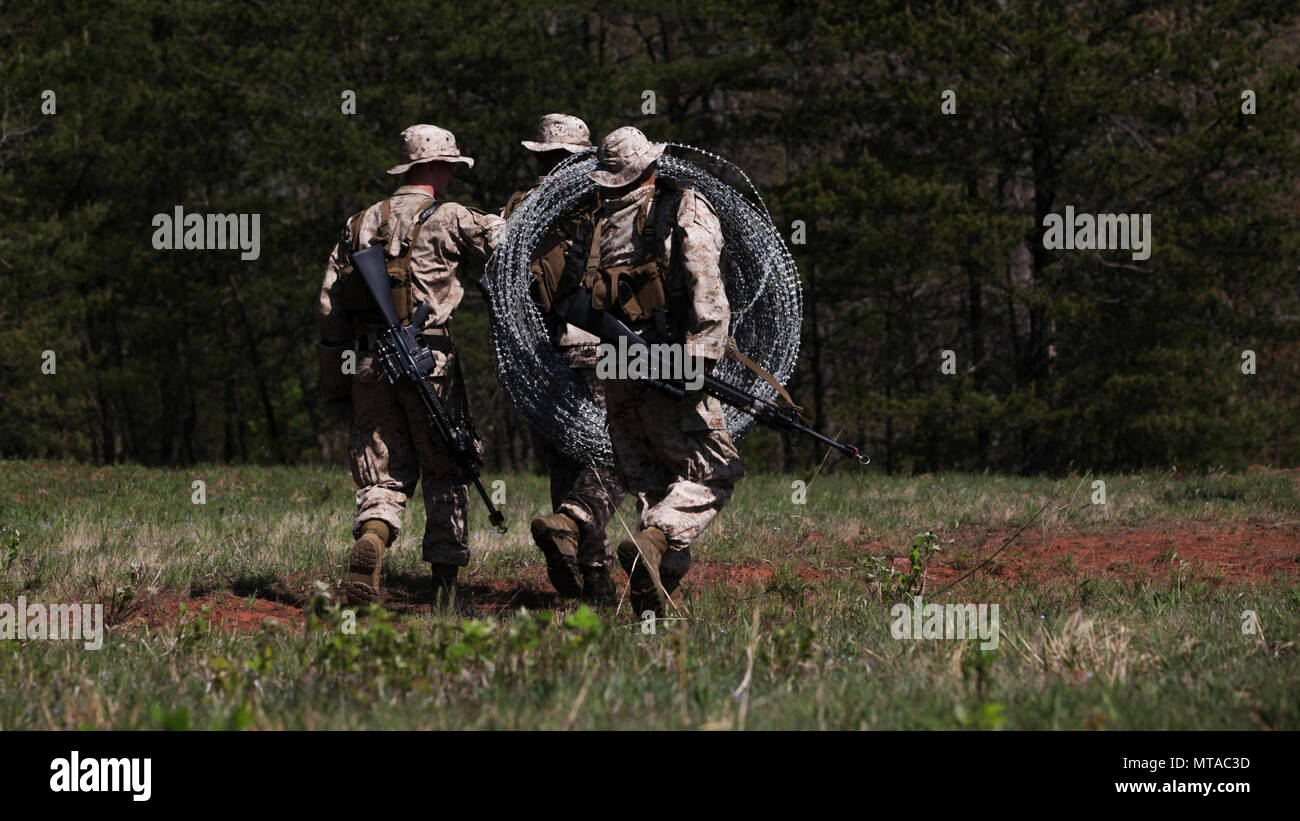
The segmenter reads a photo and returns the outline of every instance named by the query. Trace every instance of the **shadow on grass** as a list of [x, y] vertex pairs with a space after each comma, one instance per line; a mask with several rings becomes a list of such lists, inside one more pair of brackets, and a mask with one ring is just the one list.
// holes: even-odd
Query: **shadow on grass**
[[[305, 582], [297, 582], [269, 573], [259, 573], [240, 576], [233, 580], [229, 586], [230, 591], [240, 597], [252, 597], [300, 608], [304, 606], [308, 598]], [[197, 589], [193, 595], [203, 595]]]
[[[461, 586], [462, 593], [468, 595], [477, 615], [484, 616], [505, 616], [524, 608], [534, 611], [562, 607], [566, 603], [552, 591], [540, 591], [525, 585], [496, 586], [470, 583]], [[434, 597], [431, 574], [427, 571], [399, 571], [385, 573], [382, 580], [387, 607], [397, 612], [434, 605]]]
[[[561, 599], [554, 591], [536, 589], [525, 584], [498, 585], [469, 583], [462, 586], [461, 590], [468, 595], [477, 616], [506, 617], [524, 608], [534, 612], [547, 609], [560, 609], [577, 604], [575, 600]], [[228, 585], [192, 590], [190, 595], [199, 597], [224, 588], [242, 598], [253, 597], [298, 608], [305, 607], [310, 597], [309, 582], [284, 578], [272, 573], [256, 573], [238, 577]], [[430, 571], [419, 571], [385, 571], [381, 579], [386, 607], [396, 613], [428, 610], [435, 603]], [[334, 592], [342, 602], [342, 590]]]

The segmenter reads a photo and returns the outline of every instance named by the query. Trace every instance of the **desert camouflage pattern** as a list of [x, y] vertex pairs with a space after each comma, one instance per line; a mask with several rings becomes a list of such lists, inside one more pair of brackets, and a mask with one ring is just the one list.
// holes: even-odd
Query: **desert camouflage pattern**
[[[604, 380], [607, 421], [619, 477], [625, 489], [637, 498], [638, 530], [656, 527], [666, 534], [671, 551], [681, 555], [664, 558], [669, 568], [689, 566], [689, 546], [699, 537], [730, 498], [745, 470], [726, 426], [719, 401], [698, 392], [676, 401], [637, 381]], [[678, 224], [684, 231], [684, 262], [687, 292], [691, 301], [686, 339], [687, 353], [717, 361], [724, 356], [730, 315], [720, 270], [723, 230], [708, 199], [688, 188], [682, 194], [678, 209]], [[605, 220], [601, 228], [600, 262], [602, 267], [637, 262], [648, 252], [635, 228], [636, 214], [655, 187], [646, 185], [624, 196], [603, 202], [597, 219]]]
[[[497, 215], [489, 214], [452, 202], [444, 202], [423, 225], [411, 248], [411, 270], [415, 300], [430, 305], [433, 310], [428, 325], [440, 325], [447, 321], [463, 297], [464, 289], [457, 275], [457, 267], [465, 258], [484, 263], [504, 235], [505, 221]], [[350, 339], [353, 333], [345, 312], [333, 308], [340, 301], [338, 272], [346, 265], [336, 244], [331, 254], [320, 294], [317, 314], [320, 339], [340, 341]], [[388, 252], [396, 255], [413, 222], [421, 211], [433, 201], [423, 187], [402, 185], [391, 198], [392, 218]], [[359, 248], [367, 247], [377, 232], [380, 221], [380, 207], [378, 203], [366, 210], [361, 218]]]
[[[580, 567], [609, 567], [615, 556], [606, 534], [607, 525], [626, 494], [615, 472], [599, 468], [593, 462], [583, 463], [572, 460], [543, 442], [537, 454], [549, 471], [553, 510], [564, 513], [578, 523], [582, 532], [577, 559]], [[569, 350], [579, 382], [597, 407], [605, 408], [603, 381], [596, 378], [594, 369], [596, 358], [595, 346], [577, 346]]]
[[664, 531], [671, 551], [686, 551], [707, 528], [732, 495], [736, 482], [744, 476], [743, 464], [727, 430], [719, 401], [711, 397], [693, 403], [691, 393], [683, 400], [672, 399], [635, 380], [605, 382], [610, 435], [621, 483], [637, 499], [638, 531], [653, 527]]
[[[354, 536], [359, 538], [362, 523], [370, 518], [385, 521], [396, 538], [400, 532], [406, 501], [420, 483], [427, 515], [422, 558], [433, 563], [464, 566], [470, 558], [466, 539], [468, 492], [448, 451], [430, 430], [421, 401], [412, 384], [389, 385], [373, 361], [373, 350], [360, 350], [352, 390], [353, 420], [349, 438], [349, 454], [353, 477], [357, 485]], [[447, 201], [423, 224], [412, 245], [410, 270], [416, 299], [434, 308], [427, 327], [446, 323], [465, 293], [456, 273], [462, 259], [485, 261], [504, 233], [504, 219]], [[350, 316], [341, 308], [339, 271], [345, 264], [337, 244], [331, 254], [318, 299], [317, 316], [320, 338], [349, 344], [362, 329], [353, 329]], [[442, 399], [454, 417], [468, 418], [467, 401], [454, 353], [435, 351], [436, 369], [430, 374]], [[392, 196], [391, 253], [395, 253], [419, 212], [432, 202], [424, 188], [401, 185]], [[381, 204], [375, 203], [361, 216], [359, 247], [366, 247], [378, 231]]]
[[599, 185], [607, 187], [619, 187], [633, 182], [654, 162], [663, 154], [667, 144], [650, 142], [644, 133], [632, 126], [624, 126], [605, 136], [597, 150], [597, 168], [587, 176]]
[[520, 142], [529, 151], [540, 152], [555, 150], [564, 150], [574, 154], [592, 146], [590, 132], [586, 123], [579, 118], [569, 115], [553, 113], [542, 116], [538, 123], [538, 135], [536, 140]]
[[[606, 534], [607, 523], [625, 494], [614, 475], [593, 465], [573, 460], [553, 446], [543, 435], [535, 434], [533, 438], [535, 452], [540, 462], [548, 470], [552, 510], [565, 513], [578, 523], [583, 534], [579, 543], [577, 559], [580, 567], [609, 567], [613, 560], [613, 551]], [[605, 406], [601, 381], [594, 377], [597, 338], [570, 325], [561, 325], [552, 336], [552, 342], [567, 356], [580, 384], [597, 407]], [[507, 216], [547, 179], [543, 176], [538, 178], [535, 185], [513, 195], [502, 213]]]
[[[682, 192], [677, 215], [677, 224], [683, 231], [684, 250], [683, 257], [687, 288], [691, 301], [686, 339], [687, 354], [718, 361], [725, 355], [730, 313], [720, 269], [723, 236], [720, 222], [712, 206], [702, 194], [689, 188]], [[636, 217], [646, 198], [654, 195], [654, 186], [646, 185], [620, 197], [603, 201], [597, 217], [602, 220], [600, 240], [600, 261], [602, 268], [634, 263], [645, 259], [651, 252], [636, 229]], [[671, 258], [674, 238], [670, 235], [665, 244], [666, 255]]]
[[[359, 538], [363, 521], [379, 518], [391, 528], [394, 545], [401, 530], [406, 502], [419, 483], [426, 511], [426, 524], [422, 544], [422, 559], [437, 564], [464, 566], [469, 562], [467, 535], [468, 485], [460, 480], [454, 458], [429, 427], [422, 403], [414, 386], [406, 381], [391, 386], [369, 353], [360, 357], [352, 391], [353, 421], [349, 437], [349, 457], [356, 490], [357, 515], [354, 521], [354, 538]], [[431, 376], [441, 399], [453, 416], [463, 419], [466, 411], [465, 392], [452, 354], [433, 352], [438, 364]]]
[[402, 162], [386, 171], [391, 175], [401, 174], [416, 164], [427, 162], [439, 161], [464, 164], [470, 167], [474, 166], [474, 160], [460, 153], [452, 132], [430, 124], [421, 124], [409, 127], [402, 132], [400, 139], [400, 154]]
[[[580, 567], [609, 567], [615, 556], [606, 534], [608, 522], [626, 494], [613, 472], [601, 469], [593, 463], [575, 461], [554, 447], [543, 435], [535, 434], [533, 438], [536, 455], [549, 474], [552, 510], [564, 513], [578, 523], [582, 532], [577, 560]], [[596, 406], [604, 408], [603, 382], [595, 377], [598, 338], [573, 326], [561, 324], [555, 331], [551, 340], [567, 357], [579, 383]], [[501, 211], [506, 218], [534, 191], [548, 179], [542, 175], [532, 187], [515, 193]]]

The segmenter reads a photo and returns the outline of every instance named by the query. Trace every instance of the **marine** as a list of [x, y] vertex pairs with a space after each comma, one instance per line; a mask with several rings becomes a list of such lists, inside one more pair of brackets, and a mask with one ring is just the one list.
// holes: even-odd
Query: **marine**
[[[447, 447], [431, 431], [414, 384], [404, 381], [389, 385], [374, 357], [374, 334], [383, 327], [359, 275], [352, 275], [348, 252], [382, 243], [399, 318], [408, 325], [421, 303], [430, 309], [419, 337], [436, 363], [430, 374], [440, 398], [460, 424], [468, 426], [481, 457], [482, 443], [473, 431], [463, 379], [449, 324], [464, 292], [459, 276], [462, 260], [485, 261], [504, 233], [504, 219], [444, 199], [456, 165], [474, 166], [473, 159], [460, 153], [453, 133], [433, 125], [419, 123], [401, 133], [400, 162], [387, 172], [403, 179], [391, 196], [350, 217], [341, 239], [330, 254], [317, 305], [318, 351], [323, 399], [350, 407], [349, 460], [356, 489], [356, 512], [343, 591], [350, 606], [374, 603], [381, 600], [380, 573], [384, 553], [399, 537], [406, 503], [419, 484], [427, 516], [421, 557], [431, 565], [435, 600], [445, 606], [456, 601], [458, 570], [468, 563], [467, 522], [468, 488]], [[344, 351], [356, 351], [355, 377], [344, 372]]]
[[[726, 354], [730, 313], [721, 272], [723, 229], [711, 203], [686, 180], [658, 177], [658, 160], [667, 146], [650, 142], [640, 130], [626, 126], [606, 135], [597, 152], [597, 168], [588, 175], [598, 186], [584, 266], [563, 276], [553, 302], [561, 312], [565, 292], [575, 292], [575, 279], [583, 286], [576, 299], [589, 292], [593, 307], [609, 312], [647, 340], [677, 343], [709, 373]], [[603, 379], [608, 428], [619, 477], [626, 490], [637, 498], [638, 532], [618, 545], [617, 558], [629, 578], [629, 598], [636, 613], [663, 616], [675, 603], [672, 597], [692, 563], [691, 547], [728, 502], [745, 471], [717, 399], [687, 385], [684, 399], [676, 400], [651, 388], [645, 379]], [[579, 523], [579, 538], [586, 536]]]
[[[545, 557], [548, 577], [559, 594], [609, 604], [615, 597], [616, 587], [609, 571], [614, 559], [606, 533], [607, 524], [625, 494], [616, 476], [592, 462], [569, 458], [542, 435], [534, 435], [534, 450], [549, 475], [552, 514], [532, 520], [531, 535]], [[592, 147], [588, 125], [577, 117], [553, 112], [540, 118], [537, 139], [521, 141], [522, 146], [534, 154], [539, 175], [533, 186], [513, 194], [501, 212], [507, 218], [545, 181], [558, 162]], [[567, 359], [579, 383], [596, 406], [604, 408], [604, 392], [595, 374], [597, 338], [568, 324], [551, 322], [552, 341]], [[554, 289], [565, 265], [565, 257], [574, 242], [575, 223], [564, 220], [542, 240], [534, 264], [534, 297], [545, 311], [551, 304]]]

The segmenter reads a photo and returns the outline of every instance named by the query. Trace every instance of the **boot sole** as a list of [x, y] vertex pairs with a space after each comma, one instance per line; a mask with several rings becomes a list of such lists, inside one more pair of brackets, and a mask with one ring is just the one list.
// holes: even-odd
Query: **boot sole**
[[362, 581], [349, 579], [344, 581], [343, 588], [347, 605], [354, 607], [377, 603], [381, 600], [380, 593], [371, 586], [368, 580]]
[[375, 582], [382, 557], [382, 548], [376, 548], [368, 539], [362, 539], [353, 544], [349, 557], [349, 572], [343, 583], [346, 602], [351, 606], [362, 606], [379, 602], [382, 596]]

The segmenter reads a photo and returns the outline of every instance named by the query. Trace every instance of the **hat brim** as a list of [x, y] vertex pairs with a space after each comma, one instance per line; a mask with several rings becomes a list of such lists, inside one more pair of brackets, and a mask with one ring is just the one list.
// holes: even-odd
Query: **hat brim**
[[402, 174], [414, 166], [425, 163], [434, 162], [462, 163], [472, 168], [474, 164], [474, 160], [469, 157], [457, 155], [453, 157], [431, 157], [413, 161], [395, 166], [387, 170], [388, 174], [393, 175]]
[[588, 178], [603, 187], [620, 187], [635, 181], [652, 164], [662, 155], [666, 148], [667, 143], [652, 143], [647, 151], [633, 163], [619, 173], [597, 169], [587, 174]]
[[556, 150], [564, 150], [570, 153], [579, 153], [588, 150], [593, 146], [589, 145], [555, 142], [547, 142], [521, 141], [521, 145], [527, 149], [534, 152], [544, 152]]

